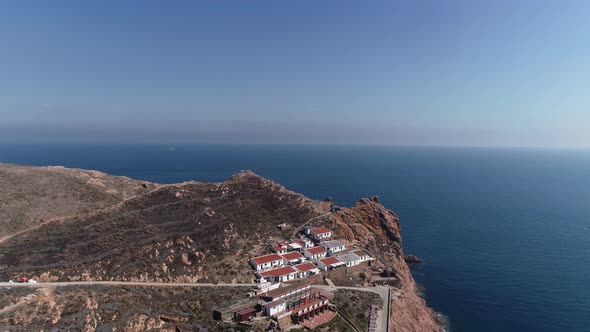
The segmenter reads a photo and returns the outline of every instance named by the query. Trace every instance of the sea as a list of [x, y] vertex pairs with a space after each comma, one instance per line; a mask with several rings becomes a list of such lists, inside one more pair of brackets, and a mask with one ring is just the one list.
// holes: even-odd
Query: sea
[[35, 165], [55, 165], [99, 170], [107, 173], [162, 183], [172, 183], [190, 180], [205, 181], [221, 181], [242, 170], [250, 169], [291, 189], [317, 199], [331, 196], [338, 205], [351, 206], [360, 198], [378, 195], [385, 206], [400, 215], [405, 252], [420, 256], [425, 262], [412, 268], [412, 272], [430, 306], [448, 318], [450, 330], [455, 332], [590, 331], [590, 151], [576, 150], [443, 148], [425, 147], [229, 145], [152, 145], [26, 144], [0, 144], [0, 162]]

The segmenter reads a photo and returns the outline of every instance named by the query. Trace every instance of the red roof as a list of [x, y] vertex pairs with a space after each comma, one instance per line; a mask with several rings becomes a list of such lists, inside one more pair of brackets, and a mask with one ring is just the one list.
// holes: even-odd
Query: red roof
[[330, 265], [342, 262], [337, 258], [335, 257], [328, 257], [323, 259], [322, 259], [319, 261], [326, 265]]
[[324, 253], [326, 252], [324, 248], [320, 247], [313, 247], [306, 250], [309, 254], [314, 255]]
[[282, 276], [297, 272], [293, 267], [289, 266], [279, 268], [275, 269], [266, 271], [260, 273], [260, 275], [264, 277], [269, 276]]
[[287, 249], [280, 246], [273, 246], [272, 249], [273, 252], [277, 252], [286, 251]]
[[302, 246], [305, 246], [305, 242], [304, 242], [300, 240], [295, 240], [291, 242], [298, 244]]
[[250, 259], [259, 265], [275, 261], [282, 260], [282, 258], [280, 255], [276, 254], [268, 254], [270, 255], [266, 255], [257, 257]]
[[317, 265], [316, 267], [313, 263], [308, 262], [300, 264], [294, 266], [301, 272], [311, 271], [309, 270], [317, 269]]
[[290, 252], [292, 253], [283, 254], [282, 257], [287, 260], [289, 261], [303, 258], [303, 257], [300, 253], [296, 252]]
[[312, 229], [309, 231], [313, 234], [318, 234], [331, 233], [331, 230], [328, 229], [324, 227], [317, 227]]

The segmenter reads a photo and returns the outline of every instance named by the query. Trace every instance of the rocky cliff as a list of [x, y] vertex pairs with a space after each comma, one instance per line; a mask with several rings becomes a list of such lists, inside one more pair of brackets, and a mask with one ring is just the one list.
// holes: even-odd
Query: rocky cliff
[[[266, 243], [291, 237], [298, 228], [309, 223], [325, 225], [332, 228], [337, 236], [366, 249], [378, 260], [373, 267], [391, 271], [397, 282], [392, 304], [391, 331], [440, 331], [439, 324], [434, 313], [417, 294], [415, 284], [404, 258], [399, 221], [398, 217], [380, 204], [377, 198], [361, 199], [352, 207], [330, 213], [330, 203], [310, 199], [250, 172], [242, 172], [221, 183], [204, 183], [192, 182], [170, 185], [158, 185], [89, 171], [24, 167], [0, 164], [0, 178], [6, 185], [0, 186], [0, 195], [3, 199], [2, 224], [17, 224], [11, 231], [0, 235], [0, 278], [4, 280], [21, 276], [36, 278], [42, 281], [101, 280], [188, 282], [252, 282], [253, 275], [247, 263], [248, 257], [266, 253]], [[37, 184], [20, 177], [34, 176], [56, 188], [54, 193], [45, 184], [42, 196], [35, 188]], [[73, 190], [93, 193], [94, 199], [80, 198]], [[280, 230], [275, 226], [286, 222], [292, 229]], [[18, 205], [9, 199], [17, 193]], [[72, 207], [59, 207], [69, 203]]]

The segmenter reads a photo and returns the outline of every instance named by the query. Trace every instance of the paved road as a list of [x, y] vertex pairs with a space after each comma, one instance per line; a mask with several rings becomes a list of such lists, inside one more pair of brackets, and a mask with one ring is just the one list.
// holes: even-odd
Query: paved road
[[139, 282], [117, 281], [72, 281], [70, 282], [43, 282], [31, 284], [27, 283], [10, 283], [4, 282], [0, 283], [0, 287], [49, 287], [72, 286], [106, 285], [107, 286], [134, 286], [157, 287], [252, 287], [259, 284], [244, 283], [240, 284], [224, 283], [212, 284], [214, 283], [184, 283], [162, 282]]

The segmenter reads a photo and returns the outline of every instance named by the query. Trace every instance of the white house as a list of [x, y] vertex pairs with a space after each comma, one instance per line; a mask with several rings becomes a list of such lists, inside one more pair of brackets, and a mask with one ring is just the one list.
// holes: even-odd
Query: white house
[[273, 316], [286, 310], [286, 301], [282, 299], [278, 299], [278, 300], [263, 304], [262, 306], [264, 314], [268, 316]]
[[285, 282], [290, 280], [297, 279], [299, 272], [291, 266], [286, 266], [275, 269], [256, 273], [259, 275], [260, 279], [264, 279], [268, 281], [275, 282]]
[[270, 247], [270, 251], [277, 254], [284, 254], [288, 252], [288, 248], [287, 246], [275, 245]]
[[326, 257], [326, 251], [324, 248], [320, 247], [311, 247], [313, 248], [308, 248], [304, 249], [304, 256], [308, 259], [313, 260], [320, 259]]
[[330, 270], [346, 264], [346, 263], [341, 261], [337, 258], [332, 256], [333, 257], [329, 257], [319, 260], [317, 263], [319, 268], [324, 271]]
[[345, 250], [345, 246], [341, 241], [337, 240], [330, 240], [332, 241], [328, 241], [322, 242], [321, 241], [320, 246], [326, 249], [328, 256], [332, 256], [335, 253]]
[[319, 268], [317, 266], [310, 262], [307, 262], [293, 266], [299, 271], [299, 277], [302, 278], [306, 278], [321, 272]]
[[352, 252], [360, 258], [360, 262], [369, 261], [367, 260], [372, 260], [372, 257], [370, 256], [364, 251], [360, 249], [356, 249], [352, 251]]
[[305, 259], [303, 255], [302, 255], [298, 252], [291, 252], [286, 254], [280, 255], [283, 257], [285, 265], [291, 265], [298, 264], [304, 261]]
[[332, 231], [324, 227], [317, 227], [309, 230], [309, 234], [313, 239], [317, 241], [321, 241], [327, 239], [329, 239], [332, 235]]
[[284, 260], [280, 255], [276, 254], [271, 254], [257, 257], [249, 259], [249, 264], [257, 271], [263, 270], [269, 268], [283, 266], [284, 264]]
[[352, 252], [346, 252], [348, 253], [343, 253], [336, 256], [340, 261], [345, 262], [346, 266], [349, 267], [357, 265], [361, 263], [362, 262], [360, 257], [354, 253]]

